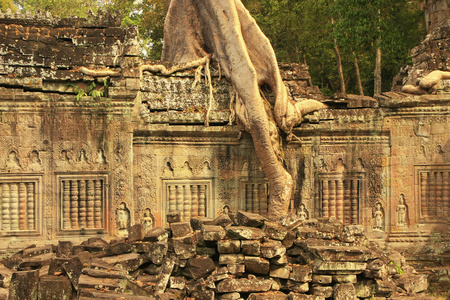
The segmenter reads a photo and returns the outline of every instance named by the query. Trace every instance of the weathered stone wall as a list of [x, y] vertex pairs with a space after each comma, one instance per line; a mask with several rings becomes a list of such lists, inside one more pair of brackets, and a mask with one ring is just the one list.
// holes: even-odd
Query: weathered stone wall
[[450, 19], [450, 2], [447, 0], [426, 0], [426, 11], [427, 31], [431, 31], [438, 27], [443, 25], [448, 24], [448, 20]]
[[[212, 68], [212, 88], [214, 99], [209, 99], [209, 88], [202, 74], [191, 69], [168, 76], [138, 71], [143, 62], [138, 56], [137, 31], [132, 27], [123, 30], [115, 16], [101, 14], [83, 19], [56, 19], [46, 16], [1, 15], [0, 28], [6, 33], [0, 37], [0, 157], [1, 249], [18, 248], [29, 242], [31, 236], [36, 242], [77, 239], [81, 236], [127, 235], [130, 225], [141, 223], [147, 229], [166, 225], [166, 214], [180, 211], [184, 220], [205, 216], [213, 218], [222, 212], [244, 210], [264, 215], [267, 210], [267, 182], [255, 155], [251, 136], [242, 132], [234, 119], [232, 87], [216, 68]], [[316, 87], [310, 86], [307, 66], [280, 64], [282, 75], [291, 95], [299, 101], [306, 97], [327, 101], [331, 108], [304, 116], [304, 123], [293, 131], [298, 138], [284, 144], [285, 163], [297, 183], [291, 209], [309, 218], [333, 217], [346, 224], [363, 224], [370, 238], [397, 245], [411, 245], [411, 241], [426, 241], [436, 230], [446, 235], [450, 210], [449, 179], [449, 93], [442, 87], [434, 95], [412, 96], [393, 92], [384, 94], [377, 99], [349, 95], [344, 99], [324, 99]], [[91, 76], [89, 70], [108, 71], [107, 76]], [[438, 52], [447, 52], [446, 43]]]

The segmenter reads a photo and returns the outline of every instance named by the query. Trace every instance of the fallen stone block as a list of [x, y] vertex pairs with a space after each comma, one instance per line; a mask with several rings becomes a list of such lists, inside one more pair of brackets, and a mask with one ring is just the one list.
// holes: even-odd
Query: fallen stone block
[[143, 256], [137, 253], [128, 253], [130, 254], [126, 254], [108, 257], [103, 257], [102, 260], [114, 266], [130, 272], [134, 271], [137, 269], [145, 262]]
[[233, 293], [226, 293], [219, 296], [219, 300], [237, 300], [241, 298], [241, 296], [240, 294], [236, 292], [231, 292]]
[[53, 300], [72, 299], [73, 289], [71, 281], [65, 276], [60, 276], [47, 275], [40, 277], [39, 282], [38, 295], [38, 299]]
[[260, 241], [256, 240], [241, 240], [241, 244], [242, 252], [244, 255], [257, 256], [259, 256], [261, 252], [260, 251]]
[[154, 264], [157, 265], [161, 265], [165, 256], [166, 256], [168, 250], [168, 246], [167, 243], [163, 242], [155, 242], [157, 243], [153, 243], [151, 247], [149, 252], [146, 255], [149, 260]]
[[233, 224], [233, 221], [228, 214], [223, 214], [219, 216], [211, 222], [211, 225], [221, 226], [224, 227], [229, 226]]
[[203, 239], [206, 241], [217, 241], [221, 240], [226, 237], [226, 232], [222, 226], [210, 225], [203, 225], [202, 228]]
[[0, 287], [9, 288], [11, 280], [12, 275], [14, 272], [14, 271], [6, 267], [1, 263], [0, 264]]
[[259, 257], [249, 256], [245, 256], [244, 262], [247, 274], [248, 273], [256, 274], [260, 274], [264, 275], [269, 274], [270, 262], [266, 259]]
[[248, 212], [239, 210], [236, 214], [235, 218], [236, 218], [237, 222], [240, 226], [255, 227], [262, 227], [266, 218], [258, 214]]
[[395, 280], [395, 282], [398, 286], [406, 291], [406, 292], [411, 294], [418, 293], [422, 292], [428, 289], [428, 282], [427, 275], [425, 274], [402, 274], [399, 278]]
[[311, 266], [307, 265], [292, 265], [292, 271], [290, 275], [289, 279], [298, 282], [311, 282], [312, 280], [312, 270]]
[[271, 259], [272, 258], [280, 257], [286, 254], [286, 249], [284, 245], [279, 241], [269, 240], [269, 241], [262, 243], [261, 243], [260, 247], [261, 255], [262, 257]]
[[266, 237], [270, 238], [270, 239], [282, 241], [284, 240], [288, 232], [288, 230], [284, 227], [277, 223], [273, 222], [269, 222], [265, 221], [262, 229], [264, 230]]
[[56, 257], [50, 260], [48, 275], [58, 275], [66, 273], [63, 267], [63, 264], [71, 260], [69, 259], [71, 258], [60, 258]]
[[20, 271], [12, 273], [11, 281], [9, 289], [9, 299], [34, 300], [36, 300], [38, 295], [39, 271], [35, 270], [33, 271]]
[[176, 276], [171, 276], [169, 279], [169, 285], [171, 289], [173, 289], [184, 290], [186, 286], [186, 279], [183, 277], [178, 277], [180, 276], [174, 277]]
[[214, 219], [206, 217], [193, 217], [195, 218], [191, 218], [190, 223], [191, 226], [194, 231], [196, 230], [200, 230], [202, 229], [202, 225], [218, 225], [216, 224], [212, 224], [214, 220]]
[[369, 298], [373, 296], [374, 292], [374, 281], [370, 279], [360, 279], [362, 280], [358, 280], [355, 284], [354, 283], [356, 296], [359, 298]]
[[217, 243], [217, 247], [218, 253], [223, 254], [231, 254], [240, 253], [241, 249], [241, 241], [239, 240], [219, 240]]
[[221, 293], [240, 292], [264, 292], [269, 291], [274, 281], [270, 279], [259, 279], [251, 277], [252, 278], [242, 278], [238, 279], [234, 278], [226, 279], [218, 283], [216, 288], [217, 292]]
[[333, 275], [332, 278], [333, 278], [333, 282], [338, 283], [356, 283], [357, 281], [357, 276], [355, 275]]
[[277, 278], [288, 279], [290, 276], [292, 269], [292, 267], [288, 265], [284, 266], [280, 266], [272, 265], [270, 267], [270, 276], [273, 277]]
[[71, 257], [73, 253], [73, 243], [70, 241], [59, 241], [57, 246], [56, 249], [56, 256], [59, 257]]
[[234, 263], [232, 264], [227, 264], [227, 268], [229, 273], [236, 276], [241, 276], [245, 271], [245, 265], [242, 263]]
[[196, 255], [196, 245], [192, 236], [187, 236], [183, 237], [177, 238], [172, 238], [173, 245], [175, 253], [176, 253], [180, 260], [181, 259], [188, 259]]
[[312, 283], [320, 284], [322, 285], [331, 284], [332, 282], [333, 277], [330, 275], [321, 275], [313, 274], [312, 277]]
[[219, 257], [219, 265], [240, 264], [245, 262], [245, 256], [242, 254], [221, 254]]
[[79, 278], [78, 287], [78, 289], [95, 289], [99, 290], [102, 289], [112, 291], [116, 291], [123, 292], [125, 284], [123, 279], [100, 278], [91, 277], [87, 275], [82, 274]]
[[78, 290], [78, 285], [81, 274], [83, 267], [83, 265], [78, 257], [75, 257], [70, 260], [62, 265], [65, 271], [65, 272], [72, 283], [75, 289]]
[[138, 241], [142, 241], [144, 237], [145, 233], [145, 232], [144, 228], [142, 224], [138, 223], [130, 227], [128, 231], [128, 236], [127, 240], [130, 244], [131, 243]]
[[307, 282], [301, 283], [303, 282], [298, 282], [290, 280], [287, 280], [286, 284], [286, 288], [291, 291], [297, 293], [305, 293], [309, 291], [309, 285]]
[[357, 300], [355, 288], [353, 284], [351, 283], [339, 283], [341, 284], [336, 284], [333, 289], [333, 299], [336, 300]]
[[120, 300], [156, 300], [157, 298], [153, 296], [142, 296], [123, 293], [115, 292], [114, 291], [91, 289], [86, 288], [84, 289], [80, 289], [79, 293], [78, 300], [92, 300], [97, 299]]
[[82, 269], [82, 273], [91, 277], [104, 278], [120, 279], [124, 279], [128, 277], [128, 272], [124, 270], [120, 270], [120, 271], [116, 270], [106, 269], [86, 268], [83, 268], [85, 269]]
[[168, 231], [161, 227], [155, 227], [157, 228], [150, 229], [145, 235], [143, 240], [146, 241], [156, 242], [161, 241], [167, 241], [168, 237]]
[[270, 259], [270, 263], [273, 265], [285, 265], [290, 262], [289, 261], [288, 257], [285, 254], [278, 257], [273, 257], [275, 258]]
[[366, 268], [366, 262], [335, 262], [316, 260], [313, 266], [313, 272], [319, 274], [359, 274], [363, 272]]
[[54, 246], [52, 245], [48, 245], [40, 247], [35, 247], [24, 249], [22, 254], [24, 258], [36, 256], [48, 253], [54, 252], [53, 250]]
[[262, 239], [265, 235], [264, 231], [258, 228], [241, 226], [231, 226], [226, 229], [227, 236], [228, 235], [231, 239], [248, 240], [258, 240]]
[[193, 230], [189, 222], [177, 222], [175, 223], [170, 223], [170, 228], [172, 232], [173, 237], [175, 238], [184, 237], [188, 235], [191, 235]]
[[166, 257], [161, 266], [160, 272], [158, 275], [159, 279], [157, 283], [156, 284], [154, 293], [157, 295], [160, 294], [164, 293], [168, 283], [176, 261], [175, 257], [171, 256], [166, 256]]
[[194, 280], [199, 280], [197, 279], [203, 278], [207, 276], [213, 271], [216, 269], [214, 261], [211, 258], [207, 257], [196, 257], [198, 258], [193, 258], [189, 259], [188, 264], [188, 268], [191, 275]]
[[110, 256], [119, 255], [129, 253], [133, 250], [133, 248], [132, 244], [125, 242], [122, 242], [111, 245], [106, 251], [107, 255]]
[[312, 294], [316, 296], [320, 296], [325, 298], [329, 298], [332, 297], [333, 293], [333, 287], [331, 286], [325, 286], [314, 284], [312, 286]]
[[270, 292], [260, 293], [251, 293], [247, 299], [252, 300], [286, 300], [288, 297], [288, 295], [282, 292], [278, 291], [268, 291]]
[[172, 213], [167, 213], [166, 217], [167, 223], [171, 224], [172, 223], [181, 222], [181, 212], [170, 212]]
[[316, 295], [308, 295], [299, 293], [291, 292], [289, 294], [287, 299], [290, 300], [325, 300], [325, 297]]
[[9, 298], [9, 289], [7, 288], [1, 288], [0, 286], [0, 300], [8, 300]]
[[86, 250], [91, 252], [102, 251], [108, 248], [110, 245], [109, 243], [101, 238], [97, 237], [92, 237], [94, 238], [89, 238], [88, 240], [81, 243], [82, 247], [83, 245], [85, 249]]
[[394, 282], [388, 278], [386, 280], [376, 279], [375, 280], [375, 296], [378, 297], [390, 297], [396, 289], [396, 286]]
[[132, 243], [133, 251], [139, 253], [147, 253], [151, 251], [151, 248], [153, 244], [153, 242], [143, 242], [140, 241]]

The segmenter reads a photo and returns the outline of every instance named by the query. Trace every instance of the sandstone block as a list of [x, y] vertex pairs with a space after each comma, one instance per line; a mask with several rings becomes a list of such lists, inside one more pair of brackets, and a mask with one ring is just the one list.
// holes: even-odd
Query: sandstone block
[[65, 272], [72, 283], [75, 289], [78, 290], [78, 284], [82, 269], [83, 269], [83, 265], [78, 257], [75, 257], [67, 262], [66, 262], [62, 265], [65, 271]]
[[4, 265], [0, 263], [0, 287], [9, 288], [11, 280], [12, 275], [14, 271], [10, 269], [5, 267]]
[[229, 273], [233, 275], [239, 276], [243, 274], [245, 271], [245, 265], [242, 263], [236, 263], [232, 264], [228, 264], [227, 267]]
[[38, 295], [38, 299], [54, 300], [67, 299], [71, 299], [73, 291], [72, 285], [69, 279], [64, 276], [60, 276], [46, 275], [41, 277], [40, 278], [39, 282]]
[[133, 248], [132, 244], [125, 242], [120, 242], [110, 246], [107, 250], [107, 254], [112, 256], [115, 255], [119, 255], [129, 253], [131, 252]]
[[333, 275], [332, 278], [333, 278], [333, 282], [340, 283], [355, 283], [357, 282], [357, 278], [356, 275]]
[[30, 257], [24, 258], [20, 264], [19, 265], [19, 269], [25, 270], [28, 269], [36, 269], [44, 266], [48, 266], [53, 258], [56, 258], [56, 254], [52, 252], [42, 254]]
[[134, 271], [139, 268], [139, 266], [143, 264], [144, 260], [143, 256], [137, 253], [128, 253], [130, 254], [117, 255], [119, 256], [104, 257], [103, 260], [115, 266], [131, 272], [132, 271]]
[[91, 277], [87, 275], [82, 274], [79, 278], [78, 287], [80, 289], [103, 289], [111, 291], [119, 291], [123, 290], [123, 286], [124, 286], [122, 283], [123, 279], [100, 278]]
[[312, 283], [320, 284], [322, 285], [331, 284], [332, 282], [333, 277], [330, 275], [321, 275], [313, 274], [312, 277]]
[[224, 227], [229, 226], [233, 224], [233, 221], [228, 214], [223, 214], [219, 216], [211, 222], [211, 225], [215, 225]]
[[207, 257], [196, 257], [198, 258], [193, 258], [189, 259], [188, 264], [188, 268], [191, 275], [194, 280], [197, 280], [201, 278], [205, 277], [213, 271], [215, 270], [215, 264], [213, 260], [211, 258]]
[[311, 266], [307, 265], [292, 265], [292, 271], [289, 279], [298, 282], [311, 282], [312, 280], [312, 270]]
[[272, 292], [258, 293], [251, 293], [247, 299], [252, 300], [286, 300], [288, 296], [282, 292], [278, 291], [270, 291]]
[[298, 293], [305, 293], [309, 291], [309, 285], [307, 282], [303, 283], [290, 280], [287, 280], [286, 285], [287, 289], [293, 292]]
[[358, 282], [354, 284], [355, 288], [355, 292], [357, 297], [360, 298], [369, 298], [373, 296], [374, 290], [374, 281], [370, 279], [361, 279], [363, 280], [358, 280]]
[[56, 249], [56, 256], [59, 257], [70, 257], [73, 253], [73, 243], [70, 241], [59, 241], [57, 246]]
[[392, 294], [396, 289], [395, 283], [391, 280], [389, 279], [383, 280], [379, 279], [375, 279], [375, 296], [378, 297], [390, 297]]
[[270, 258], [270, 263], [274, 265], [286, 265], [289, 261], [287, 255], [283, 255], [281, 256], [272, 258], [271, 260]]
[[241, 240], [241, 245], [243, 255], [258, 256], [260, 255], [260, 241], [256, 240]]
[[195, 217], [190, 219], [190, 224], [193, 230], [201, 230], [203, 224], [206, 225], [218, 225], [216, 224], [212, 224], [213, 220], [214, 221], [212, 218], [204, 217]]
[[323, 274], [359, 274], [363, 272], [366, 268], [366, 262], [333, 262], [316, 260], [314, 264], [313, 269], [314, 273]]
[[269, 239], [277, 240], [281, 241], [284, 240], [288, 232], [288, 230], [284, 227], [274, 222], [269, 222], [265, 221], [262, 229], [264, 230], [266, 237], [271, 238]]
[[182, 290], [185, 288], [186, 284], [186, 279], [183, 277], [177, 277], [171, 276], [169, 279], [169, 285], [171, 289], [175, 289]]
[[144, 237], [145, 233], [145, 231], [143, 225], [138, 223], [130, 227], [128, 231], [128, 242], [130, 243], [138, 241], [142, 241]]
[[164, 261], [163, 262], [162, 266], [158, 275], [159, 279], [157, 283], [156, 284], [155, 289], [154, 291], [156, 295], [164, 293], [165, 290], [169, 281], [170, 277], [171, 274], [175, 265], [175, 261], [174, 257], [166, 257]]
[[308, 295], [299, 293], [291, 292], [288, 296], [288, 300], [325, 300], [325, 297], [316, 295]]
[[221, 254], [219, 257], [219, 265], [240, 264], [245, 262], [245, 256], [242, 254]]
[[226, 229], [227, 234], [230, 238], [234, 239], [245, 240], [258, 240], [262, 239], [265, 235], [263, 231], [261, 229], [252, 227], [238, 226], [231, 226]]
[[269, 274], [269, 272], [270, 262], [266, 259], [258, 257], [250, 256], [246, 256], [244, 262], [246, 270], [247, 273], [260, 274], [264, 275]]
[[240, 226], [255, 227], [262, 227], [266, 218], [258, 214], [256, 214], [244, 211], [237, 211], [236, 215], [236, 219], [238, 223]]
[[153, 264], [157, 265], [161, 265], [165, 256], [166, 255], [168, 250], [168, 246], [167, 243], [163, 242], [157, 242], [152, 244], [151, 249], [149, 253], [147, 253], [147, 257], [151, 260]]
[[194, 242], [194, 240], [192, 236], [185, 236], [187, 237], [173, 238], [172, 240], [175, 252], [180, 259], [187, 259], [194, 256], [196, 253], [196, 246]]
[[267, 258], [281, 257], [282, 256], [286, 253], [286, 249], [280, 241], [276, 241], [270, 240], [266, 242], [261, 244], [260, 248], [261, 252], [261, 256]]
[[12, 273], [11, 281], [9, 289], [9, 299], [36, 300], [38, 295], [39, 271], [35, 270], [33, 271], [21, 271]]
[[207, 241], [218, 241], [222, 239], [226, 236], [226, 232], [222, 226], [210, 225], [203, 225], [202, 231], [204, 240]]
[[160, 227], [155, 227], [157, 228], [150, 229], [146, 234], [144, 238], [144, 241], [150, 241], [154, 242], [161, 241], [167, 241], [168, 235], [167, 231], [164, 228]]
[[23, 254], [22, 254], [24, 258], [29, 257], [36, 256], [48, 253], [53, 252], [53, 247], [52, 245], [47, 245], [47, 246], [28, 248], [23, 250]]
[[81, 273], [91, 277], [104, 278], [121, 279], [125, 279], [129, 273], [125, 270], [105, 269], [92, 268], [83, 268]]
[[237, 300], [241, 298], [241, 296], [240, 294], [236, 292], [231, 292], [233, 293], [226, 293], [219, 296], [219, 299], [222, 300]]
[[314, 284], [312, 286], [312, 294], [316, 296], [320, 296], [325, 298], [329, 298], [332, 297], [333, 293], [333, 287], [329, 286], [325, 286]]
[[177, 222], [175, 223], [170, 223], [170, 228], [172, 232], [173, 237], [176, 238], [183, 237], [192, 234], [192, 228], [189, 222]]
[[181, 213], [179, 212], [170, 212], [172, 213], [168, 213], [166, 216], [167, 223], [171, 224], [172, 223], [182, 222], [181, 221]]
[[281, 266], [271, 265], [270, 268], [270, 276], [273, 277], [277, 278], [288, 279], [292, 270], [292, 267], [290, 266]]
[[245, 278], [235, 279], [237, 278], [229, 278], [231, 279], [226, 279], [218, 283], [216, 288], [217, 292], [221, 293], [240, 292], [264, 292], [269, 291], [272, 285], [273, 281], [270, 279]]
[[405, 290], [408, 293], [419, 293], [424, 291], [428, 289], [428, 282], [427, 275], [425, 274], [403, 274], [399, 279], [395, 280], [398, 286]]
[[336, 300], [357, 300], [355, 289], [353, 284], [351, 283], [339, 283], [341, 284], [336, 284], [334, 288], [333, 289], [333, 299]]
[[239, 253], [241, 249], [241, 241], [239, 240], [219, 240], [217, 243], [217, 247], [218, 253], [225, 254], [230, 254]]

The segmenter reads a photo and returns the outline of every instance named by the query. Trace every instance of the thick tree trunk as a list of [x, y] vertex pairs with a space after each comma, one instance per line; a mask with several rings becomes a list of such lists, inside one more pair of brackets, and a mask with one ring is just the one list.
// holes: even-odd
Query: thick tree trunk
[[[337, 40], [336, 38], [333, 39], [334, 45], [334, 50], [336, 57], [336, 64], [338, 72], [339, 79], [340, 85], [340, 92], [344, 94], [346, 93], [346, 88], [343, 70], [342, 63], [342, 61], [338, 45]], [[331, 24], [334, 24], [334, 20], [332, 16], [331, 19]]]
[[[251, 133], [256, 152], [263, 170], [270, 182], [269, 203], [269, 217], [280, 217], [287, 214], [293, 185], [292, 178], [282, 165], [277, 125], [286, 132], [290, 133], [293, 127], [301, 121], [301, 115], [327, 106], [314, 100], [295, 102], [288, 99], [286, 88], [281, 78], [275, 55], [269, 41], [259, 28], [254, 20], [239, 0], [171, 0], [166, 20], [164, 32], [164, 39], [163, 60], [179, 63], [193, 61], [211, 53], [213, 58], [218, 61], [226, 77], [230, 79], [237, 94], [236, 113], [246, 130]], [[263, 83], [270, 86], [275, 95], [275, 103], [265, 103], [260, 94], [260, 87]]]
[[354, 54], [354, 63], [356, 74], [357, 82], [359, 93], [362, 96], [364, 96], [363, 86], [362, 85], [360, 73], [358, 59], [355, 54], [356, 53], [352, 53]]
[[374, 76], [374, 95], [380, 95], [382, 91], [382, 83], [381, 64], [381, 48], [379, 45], [376, 50], [376, 58]]

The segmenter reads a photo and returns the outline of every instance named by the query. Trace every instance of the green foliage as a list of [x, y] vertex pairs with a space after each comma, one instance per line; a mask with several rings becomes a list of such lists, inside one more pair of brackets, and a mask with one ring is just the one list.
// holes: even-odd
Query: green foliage
[[107, 94], [108, 86], [108, 82], [106, 78], [103, 82], [103, 90], [101, 90], [97, 89], [97, 85], [95, 81], [92, 81], [87, 84], [86, 88], [82, 88], [75, 84], [68, 82], [66, 85], [66, 90], [72, 89], [72, 90], [76, 95], [76, 101], [80, 101], [82, 97], [86, 96], [90, 96], [95, 99], [102, 97]]
[[57, 16], [63, 18], [73, 16], [86, 17], [89, 11], [90, 10], [96, 13], [98, 9], [98, 4], [97, 0], [12, 0], [15, 4], [25, 10], [34, 11], [38, 10], [43, 11], [47, 11], [51, 12], [53, 16]]
[[5, 13], [8, 8], [14, 13], [17, 9], [14, 5], [12, 0], [0, 0], [0, 11]]
[[104, 9], [112, 11], [119, 11], [122, 16], [122, 26], [134, 25], [138, 27], [141, 47], [141, 56], [145, 58], [157, 60], [161, 57], [163, 37], [163, 33], [165, 16], [167, 11], [166, 6], [166, 0], [143, 0], [139, 1], [129, 0], [112, 0], [102, 6]]

